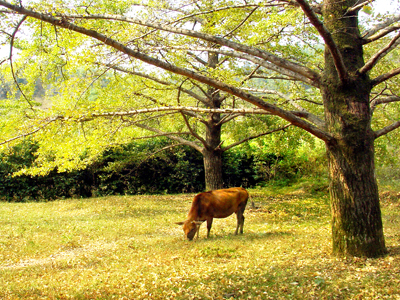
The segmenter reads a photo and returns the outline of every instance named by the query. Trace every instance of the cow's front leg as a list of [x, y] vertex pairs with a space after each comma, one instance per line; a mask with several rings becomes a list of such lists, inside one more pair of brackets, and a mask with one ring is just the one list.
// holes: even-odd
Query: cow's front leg
[[209, 238], [210, 232], [212, 226], [213, 218], [208, 218], [207, 221], [207, 238]]

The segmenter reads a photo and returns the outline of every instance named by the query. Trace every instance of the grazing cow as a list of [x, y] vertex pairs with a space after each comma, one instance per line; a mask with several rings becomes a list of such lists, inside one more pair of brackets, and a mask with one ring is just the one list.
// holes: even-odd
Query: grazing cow
[[213, 218], [226, 218], [236, 212], [237, 218], [237, 227], [234, 235], [237, 235], [240, 226], [240, 233], [243, 234], [244, 217], [243, 215], [249, 196], [248, 192], [243, 188], [239, 187], [234, 187], [236, 188], [223, 189], [206, 192], [201, 193], [195, 196], [186, 221], [175, 223], [183, 226], [183, 229], [188, 240], [192, 240], [197, 231], [197, 237], [199, 234], [199, 229], [201, 224], [205, 221], [207, 221], [207, 239], [209, 236], [212, 225]]

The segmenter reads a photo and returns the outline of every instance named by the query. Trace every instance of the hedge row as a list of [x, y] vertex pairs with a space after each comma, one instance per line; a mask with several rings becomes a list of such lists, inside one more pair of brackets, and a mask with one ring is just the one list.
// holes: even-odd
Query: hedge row
[[[38, 145], [29, 141], [25, 141], [11, 149], [8, 153], [0, 153], [0, 200], [7, 201], [47, 201], [67, 197], [85, 197], [109, 195], [177, 193], [195, 192], [204, 191], [204, 177], [203, 160], [201, 154], [189, 147], [171, 148], [153, 155], [149, 155], [166, 146], [169, 142], [163, 139], [159, 139], [140, 144], [131, 144], [107, 150], [97, 162], [83, 170], [66, 173], [58, 173], [56, 169], [46, 176], [11, 176], [14, 172], [24, 167], [29, 167], [33, 163]], [[249, 153], [243, 149], [237, 148], [224, 154], [224, 186], [235, 186], [252, 187], [263, 184], [272, 179], [285, 183], [301, 174], [302, 166], [307, 162], [300, 162], [292, 157], [279, 157], [271, 153]]]

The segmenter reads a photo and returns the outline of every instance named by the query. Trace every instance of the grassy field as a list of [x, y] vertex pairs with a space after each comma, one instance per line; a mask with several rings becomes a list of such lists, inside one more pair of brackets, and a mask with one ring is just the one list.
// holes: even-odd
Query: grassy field
[[200, 231], [200, 238], [188, 243], [184, 238], [182, 228], [173, 222], [184, 220], [194, 195], [128, 196], [83, 199], [73, 199], [44, 203], [0, 203], [0, 299], [379, 299], [400, 299], [400, 195], [392, 192], [383, 193], [382, 202], [386, 241], [390, 255], [377, 259], [336, 258], [331, 256], [329, 204], [327, 195], [312, 195], [300, 190], [287, 191], [283, 194], [266, 190], [250, 190], [258, 209], [247, 209], [243, 236], [233, 236], [236, 224], [234, 216], [214, 221], [211, 239], [205, 239], [206, 229], [204, 224]]

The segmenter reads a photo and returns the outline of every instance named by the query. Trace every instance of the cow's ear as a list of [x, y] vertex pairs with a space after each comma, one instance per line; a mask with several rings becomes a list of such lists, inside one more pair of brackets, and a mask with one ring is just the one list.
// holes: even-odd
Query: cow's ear
[[183, 222], [175, 222], [175, 224], [179, 225], [183, 225], [185, 223]]

